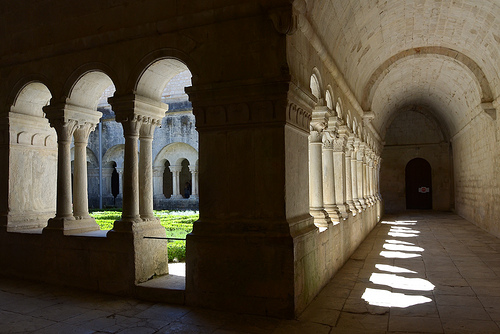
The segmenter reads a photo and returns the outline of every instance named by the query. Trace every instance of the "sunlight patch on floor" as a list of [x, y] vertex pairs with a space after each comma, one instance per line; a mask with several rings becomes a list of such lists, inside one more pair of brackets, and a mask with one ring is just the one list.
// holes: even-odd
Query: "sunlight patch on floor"
[[361, 298], [370, 304], [370, 305], [386, 307], [395, 307], [404, 308], [420, 304], [427, 303], [432, 301], [430, 298], [422, 296], [411, 295], [407, 295], [402, 293], [395, 293], [385, 290], [379, 289], [375, 289], [367, 288]]

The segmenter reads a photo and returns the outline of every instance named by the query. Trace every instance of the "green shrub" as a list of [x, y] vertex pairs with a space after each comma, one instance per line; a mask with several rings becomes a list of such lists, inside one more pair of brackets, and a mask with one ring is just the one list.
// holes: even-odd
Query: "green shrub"
[[[165, 227], [167, 238], [180, 238], [184, 239], [188, 233], [192, 231], [194, 222], [199, 218], [199, 214], [193, 211], [189, 212], [161, 210], [162, 211], [155, 211], [155, 216], [159, 217], [161, 225]], [[101, 230], [109, 230], [113, 228], [114, 221], [121, 219], [121, 209], [105, 209], [101, 210], [91, 210], [90, 215], [95, 218]], [[185, 241], [168, 241], [168, 256], [169, 262], [184, 262], [185, 258], [186, 248]]]

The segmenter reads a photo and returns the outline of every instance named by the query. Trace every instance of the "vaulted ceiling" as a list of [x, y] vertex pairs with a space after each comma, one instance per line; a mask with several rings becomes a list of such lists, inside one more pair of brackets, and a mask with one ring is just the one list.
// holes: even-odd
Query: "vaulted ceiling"
[[457, 133], [473, 118], [485, 110], [480, 106], [498, 105], [500, 90], [500, 0], [306, 0], [307, 14], [335, 62], [364, 111], [374, 111], [375, 117], [372, 123], [383, 137], [395, 113], [414, 105], [428, 109], [447, 129], [450, 135]]

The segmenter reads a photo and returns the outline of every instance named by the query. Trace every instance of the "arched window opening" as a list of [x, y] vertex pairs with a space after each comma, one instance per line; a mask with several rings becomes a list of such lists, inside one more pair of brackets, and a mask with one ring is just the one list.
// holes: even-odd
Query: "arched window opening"
[[408, 162], [405, 169], [406, 195], [406, 209], [432, 209], [432, 177], [431, 166], [425, 159], [419, 158], [415, 158]]
[[167, 159], [167, 161], [165, 161], [165, 167], [163, 175], [163, 193], [166, 199], [167, 198], [171, 198], [171, 197], [173, 193], [173, 175], [170, 169], [170, 163]]
[[192, 190], [192, 176], [190, 171], [189, 170], [189, 163], [187, 159], [184, 159], [181, 164], [182, 168], [180, 174], [180, 185], [179, 183], [181, 193], [183, 197], [184, 198], [188, 198], [191, 196]]
[[120, 193], [120, 179], [119, 174], [117, 170], [117, 166], [116, 162], [112, 162], [113, 166], [112, 168], [111, 179], [111, 193], [113, 197], [113, 206], [116, 207], [116, 199], [117, 197]]

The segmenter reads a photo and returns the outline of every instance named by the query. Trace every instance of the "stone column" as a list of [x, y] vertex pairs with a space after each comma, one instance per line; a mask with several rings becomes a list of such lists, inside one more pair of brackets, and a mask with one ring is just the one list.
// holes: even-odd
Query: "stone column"
[[309, 186], [310, 194], [310, 210], [311, 214], [314, 218], [315, 225], [321, 228], [326, 228], [330, 220], [327, 212], [324, 207], [323, 196], [323, 181], [322, 142], [322, 132], [327, 126], [327, 109], [325, 107], [320, 109], [316, 108], [312, 114], [311, 128], [309, 138], [309, 178], [310, 182]]
[[336, 204], [343, 219], [347, 219], [349, 215], [349, 210], [346, 204], [346, 188], [345, 184], [346, 180], [345, 174], [346, 170], [345, 165], [345, 150], [346, 140], [343, 134], [334, 140], [333, 156], [334, 166], [335, 192]]
[[323, 154], [322, 158], [323, 164], [323, 197], [324, 207], [328, 214], [333, 224], [337, 224], [341, 221], [341, 216], [338, 208], [336, 204], [335, 191], [334, 169], [333, 156], [333, 147], [336, 134], [330, 130], [328, 131], [324, 131], [323, 140]]
[[119, 192], [117, 196], [117, 197], [122, 198], [123, 198], [123, 178], [124, 170], [125, 169], [116, 167], [117, 172], [119, 177]]
[[358, 188], [358, 184], [357, 161], [357, 157], [359, 146], [359, 142], [357, 142], [355, 137], [353, 137], [352, 141], [353, 147], [353, 151], [351, 154], [351, 165], [352, 185], [353, 201], [355, 206], [358, 211], [358, 212], [362, 212], [363, 209], [360, 200], [359, 202]]
[[357, 181], [358, 195], [358, 199], [360, 203], [363, 210], [367, 208], [367, 204], [365, 203], [364, 194], [365, 196], [364, 189], [365, 180], [364, 173], [364, 167], [363, 163], [364, 155], [364, 146], [359, 142], [359, 138], [355, 140], [358, 141], [357, 160], [357, 164], [356, 168], [357, 172]]
[[198, 199], [198, 170], [197, 166], [189, 166], [190, 171], [192, 175], [192, 189], [190, 198], [194, 199]]
[[87, 161], [86, 147], [87, 145], [89, 135], [95, 128], [96, 124], [85, 123], [79, 126], [74, 133], [74, 161], [73, 192], [73, 212], [75, 219], [91, 219], [88, 210]]
[[153, 206], [153, 178], [152, 155], [152, 145], [154, 130], [157, 125], [161, 125], [161, 121], [149, 118], [143, 118], [139, 134], [140, 145], [139, 172], [139, 212], [142, 220], [150, 220], [154, 219]]
[[[87, 172], [86, 157], [86, 143], [93, 124], [97, 124], [102, 114], [99, 112], [85, 109], [68, 104], [43, 107], [51, 126], [55, 128], [58, 138], [57, 196], [56, 212], [56, 216], [48, 221], [48, 225], [44, 228], [43, 233], [57, 232], [66, 235], [82, 233], [99, 229], [99, 227], [88, 214]], [[71, 162], [70, 145], [73, 134], [75, 134], [75, 166], [74, 177], [75, 195], [73, 199], [75, 202], [76, 210], [74, 215], [72, 211], [71, 166]]]
[[346, 188], [346, 202], [348, 206], [349, 211], [351, 211], [353, 215], [357, 215], [357, 209], [355, 206], [353, 198], [353, 181], [351, 167], [351, 163], [353, 151], [354, 150], [353, 145], [353, 138], [351, 134], [348, 138], [346, 145], [345, 161], [345, 165], [346, 173], [345, 171], [346, 181], [345, 180]]
[[72, 137], [74, 132], [78, 126], [76, 120], [69, 120], [65, 122], [51, 122], [51, 126], [55, 128], [58, 138], [58, 152], [57, 175], [57, 195], [56, 214], [55, 219], [62, 220], [73, 220], [74, 218], [72, 212], [71, 173], [71, 159], [70, 146]]
[[172, 173], [172, 184], [173, 190], [172, 194], [171, 199], [179, 199], [183, 198], [183, 197], [180, 192], [180, 173], [182, 169], [182, 165], [172, 165], [168, 167], [170, 168], [170, 170]]
[[363, 187], [363, 196], [365, 203], [367, 207], [371, 207], [372, 205], [369, 194], [369, 171], [368, 167], [369, 159], [369, 149], [365, 143], [360, 144], [365, 147], [364, 148], [363, 169], [363, 180], [364, 178]]
[[370, 200], [373, 206], [374, 203], [375, 204], [376, 201], [374, 195], [374, 173], [373, 175], [374, 167], [374, 156], [373, 152], [371, 152], [370, 157], [370, 161], [368, 166], [369, 174], [369, 190]]
[[155, 199], [165, 199], [165, 197], [163, 193], [163, 175], [165, 168], [164, 166], [157, 166], [153, 167], [153, 194]]
[[[114, 222], [113, 229], [107, 233], [107, 237], [130, 247], [131, 251], [127, 265], [134, 269], [133, 277], [126, 278], [136, 282], [143, 282], [149, 279], [154, 275], [163, 275], [168, 273], [168, 261], [166, 233], [164, 228], [153, 214], [152, 158], [152, 140], [154, 126], [163, 118], [168, 107], [162, 103], [140, 95], [128, 95], [120, 96], [115, 96], [108, 99], [116, 116], [116, 121], [122, 124], [125, 140], [123, 175], [123, 207], [121, 219]], [[138, 151], [138, 141], [140, 137], [141, 142], [140, 161]]]

